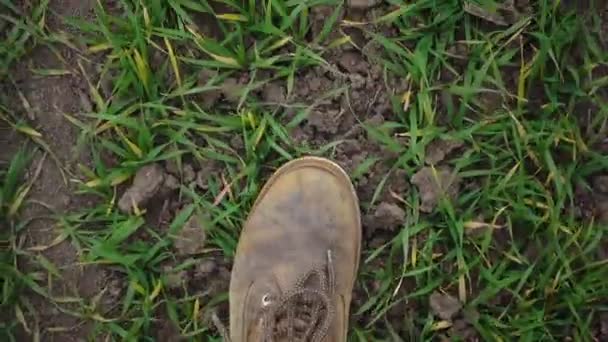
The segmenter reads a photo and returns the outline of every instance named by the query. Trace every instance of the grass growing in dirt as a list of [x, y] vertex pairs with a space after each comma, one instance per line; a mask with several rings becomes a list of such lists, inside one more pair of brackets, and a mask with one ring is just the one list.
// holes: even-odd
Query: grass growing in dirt
[[9, 71], [11, 66], [24, 55], [28, 52], [33, 38], [39, 35], [42, 26], [43, 28], [46, 9], [48, 5], [48, 1], [38, 1], [21, 6], [8, 0], [2, 0], [0, 4], [0, 75], [3, 79]]
[[27, 193], [27, 186], [22, 186], [22, 179], [25, 169], [28, 165], [28, 157], [25, 150], [20, 150], [13, 158], [8, 165], [2, 165], [2, 171], [0, 171], [0, 225], [2, 229], [0, 237], [0, 285], [2, 289], [2, 293], [0, 299], [0, 307], [3, 318], [3, 322], [0, 326], [0, 336], [8, 340], [14, 327], [18, 322], [8, 320], [6, 316], [10, 317], [16, 314], [13, 310], [20, 311], [20, 295], [23, 285], [20, 273], [17, 266], [17, 232], [20, 228], [19, 224], [14, 221], [15, 215], [18, 210], [23, 199]]
[[[60, 237], [76, 246], [83, 263], [104, 266], [113, 282], [92, 298], [78, 298], [78, 307], [63, 310], [94, 324], [92, 335], [113, 340], [160, 340], [180, 335], [195, 340], [208, 340], [217, 335], [209, 320], [212, 311], [226, 315], [228, 268], [247, 212], [268, 175], [285, 161], [307, 154], [327, 156], [348, 164], [362, 199], [366, 241], [353, 309], [350, 338], [355, 341], [459, 339], [508, 340], [515, 338], [527, 341], [599, 338], [608, 307], [606, 252], [608, 233], [594, 209], [595, 192], [590, 179], [606, 171], [608, 160], [597, 147], [604, 143], [608, 111], [605, 88], [608, 57], [601, 16], [594, 10], [578, 13], [556, 1], [542, 0], [515, 5], [488, 1], [393, 1], [359, 12], [340, 1], [223, 1], [221, 6], [205, 1], [121, 1], [112, 8], [97, 6], [95, 21], [66, 18], [81, 34], [87, 53], [103, 56], [98, 75], [87, 75], [92, 106], [88, 113], [66, 113], [66, 119], [82, 130], [78, 143], [92, 152], [93, 167], [81, 165], [80, 193], [96, 197], [98, 206], [61, 217]], [[157, 162], [178, 183], [128, 214], [118, 209], [121, 195], [139, 169]], [[354, 139], [365, 146], [365, 153], [343, 156], [344, 146], [353, 142], [346, 127], [329, 130], [314, 124], [316, 114], [336, 107], [347, 111], [354, 107], [354, 125], [363, 128]], [[364, 75], [371, 70], [352, 70], [339, 59], [352, 52], [376, 68], [375, 95], [356, 90], [354, 74]], [[190, 254], [177, 248], [192, 217], [196, 217], [207, 239]], [[305, 97], [300, 93], [310, 69], [333, 81], [331, 89]], [[397, 220], [380, 226], [379, 207], [398, 206]], [[396, 177], [410, 185], [398, 192], [390, 185]], [[387, 106], [380, 112], [373, 96], [386, 97]], [[440, 147], [444, 141], [459, 141], [455, 148]], [[362, 97], [369, 111], [356, 109]], [[303, 140], [292, 133], [300, 129], [307, 134]], [[51, 298], [60, 308], [65, 298]], [[370, 119], [379, 113], [381, 123]]]
[[[15, 332], [22, 329], [30, 332], [25, 315], [33, 311], [27, 290], [44, 294], [44, 289], [36, 282], [41, 280], [42, 273], [24, 271], [20, 265], [27, 260], [32, 256], [23, 248], [24, 240], [22, 236], [29, 222], [21, 219], [20, 212], [26, 201], [32, 186], [40, 172], [40, 165], [26, 179], [26, 172], [36, 151], [26, 140], [31, 137], [35, 142], [45, 145], [43, 141], [38, 139], [40, 134], [30, 127], [25, 118], [17, 116], [8, 104], [7, 96], [16, 95], [3, 92], [12, 81], [11, 68], [30, 51], [42, 33], [48, 1], [43, 1], [25, 4], [18, 4], [2, 0], [0, 4], [0, 88], [4, 89], [0, 97], [0, 132], [7, 135], [2, 137], [2, 149], [8, 149], [8, 139], [18, 139], [17, 134], [7, 134], [7, 130], [11, 129], [23, 135], [22, 146], [7, 160], [0, 160], [0, 318], [0, 340], [15, 341]], [[44, 263], [44, 258], [30, 258], [34, 262]], [[2, 156], [8, 156], [4, 150]]]

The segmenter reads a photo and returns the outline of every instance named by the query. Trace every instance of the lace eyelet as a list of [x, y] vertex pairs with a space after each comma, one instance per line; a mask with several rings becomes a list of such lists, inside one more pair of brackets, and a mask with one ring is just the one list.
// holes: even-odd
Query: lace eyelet
[[272, 305], [273, 301], [271, 294], [265, 294], [262, 298], [262, 307], [267, 307], [271, 305]]

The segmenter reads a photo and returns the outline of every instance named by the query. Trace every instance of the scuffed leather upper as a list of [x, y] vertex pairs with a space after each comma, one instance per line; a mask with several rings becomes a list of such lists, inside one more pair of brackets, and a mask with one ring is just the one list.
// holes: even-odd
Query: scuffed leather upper
[[349, 308], [352, 290], [359, 262], [361, 230], [358, 200], [348, 176], [335, 164], [325, 159], [308, 157], [290, 162], [276, 172], [261, 192], [243, 228], [237, 249], [230, 287], [230, 326], [232, 342], [257, 341], [261, 335], [261, 307], [265, 294], [278, 297], [290, 290], [297, 280], [313, 268], [325, 265], [327, 261], [327, 250], [331, 252], [336, 279], [335, 294], [331, 300], [336, 309], [326, 341], [346, 341]]

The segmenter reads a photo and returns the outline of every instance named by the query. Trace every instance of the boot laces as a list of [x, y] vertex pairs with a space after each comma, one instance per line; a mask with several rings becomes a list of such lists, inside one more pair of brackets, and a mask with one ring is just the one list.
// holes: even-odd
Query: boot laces
[[[335, 274], [331, 251], [327, 251], [327, 267], [315, 267], [299, 279], [291, 290], [280, 296], [276, 300], [269, 295], [262, 297], [262, 322], [263, 326], [262, 341], [266, 342], [283, 341], [300, 341], [321, 342], [327, 335], [335, 313], [335, 309], [331, 299], [335, 291]], [[227, 331], [215, 314], [212, 319], [226, 342], [230, 342]]]

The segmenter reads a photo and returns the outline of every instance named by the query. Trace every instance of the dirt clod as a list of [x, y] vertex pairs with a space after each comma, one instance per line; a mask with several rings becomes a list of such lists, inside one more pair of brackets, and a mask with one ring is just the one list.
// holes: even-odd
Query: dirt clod
[[460, 179], [452, 169], [448, 167], [435, 168], [429, 167], [424, 167], [412, 177], [411, 182], [416, 185], [420, 193], [421, 201], [420, 210], [423, 212], [429, 213], [433, 211], [443, 196], [447, 196], [448, 198], [454, 200], [457, 196], [459, 191]]
[[203, 278], [210, 274], [216, 270], [218, 266], [216, 261], [211, 258], [210, 259], [206, 259], [200, 262], [196, 267], [195, 272], [195, 276], [199, 278]]
[[337, 133], [339, 126], [339, 111], [335, 110], [328, 110], [326, 111], [322, 110], [316, 110], [309, 114], [308, 122], [310, 126], [315, 128], [318, 132], [325, 133], [333, 134]]
[[184, 256], [193, 255], [202, 253], [206, 242], [206, 233], [202, 224], [201, 218], [196, 214], [192, 214], [192, 215], [182, 228], [174, 239], [174, 245], [177, 255]]
[[179, 327], [173, 322], [168, 318], [164, 318], [156, 320], [154, 324], [156, 327], [156, 341], [182, 341], [187, 339], [182, 336]]
[[130, 213], [135, 207], [140, 208], [144, 207], [150, 199], [152, 199], [158, 192], [160, 190], [165, 178], [164, 170], [157, 164], [151, 164], [145, 166], [138, 170], [134, 178], [133, 183], [122, 196], [119, 201], [118, 206], [121, 211], [125, 213]]
[[396, 229], [401, 227], [405, 222], [406, 214], [404, 210], [398, 205], [386, 202], [383, 202], [378, 205], [373, 215], [373, 219], [368, 223], [375, 229], [383, 229], [392, 231]]
[[478, 340], [477, 332], [476, 332], [475, 328], [470, 325], [464, 319], [459, 319], [454, 321], [453, 325], [448, 332], [449, 335], [455, 339], [462, 341], [474, 341]]
[[492, 11], [488, 10], [481, 6], [476, 5], [472, 2], [465, 2], [463, 7], [464, 11], [471, 15], [492, 23], [499, 26], [506, 26], [518, 20], [521, 15], [518, 11], [513, 5], [513, 1], [509, 2], [505, 2], [505, 4], [497, 6], [496, 10]]
[[198, 187], [203, 190], [209, 190], [209, 181], [214, 178], [218, 176], [221, 169], [220, 165], [218, 163], [211, 161], [207, 161], [200, 164], [201, 168], [197, 173], [195, 182]]
[[196, 178], [196, 183], [198, 187], [204, 190], [207, 190], [208, 188], [208, 178], [207, 180], [208, 175], [203, 172], [202, 170], [198, 172]]
[[166, 286], [170, 289], [179, 289], [183, 284], [186, 278], [186, 272], [182, 270], [180, 271], [175, 271], [172, 265], [165, 265], [162, 269], [164, 275], [166, 280]]
[[285, 102], [285, 91], [284, 87], [278, 84], [271, 82], [264, 87], [262, 91], [262, 96], [265, 101], [271, 103], [281, 103]]
[[175, 176], [179, 176], [180, 174], [180, 168], [176, 159], [169, 159], [164, 162], [164, 165], [166, 172]]
[[597, 221], [603, 224], [608, 224], [608, 196], [600, 195], [596, 195], [595, 198], [595, 211], [597, 219]]
[[600, 315], [600, 331], [601, 335], [607, 339], [608, 339], [608, 313], [606, 312], [605, 312]]
[[596, 191], [600, 192], [604, 194], [608, 194], [608, 175], [599, 175], [601, 176], [596, 176], [593, 181], [593, 190]]
[[[200, 97], [202, 101], [204, 108], [210, 108], [217, 103], [217, 102], [221, 97], [222, 93], [220, 89], [212, 88], [202, 93]], [[212, 70], [204, 69], [198, 74], [198, 87], [211, 87], [211, 81], [217, 76], [217, 72]]]
[[442, 319], [450, 321], [455, 315], [459, 313], [462, 308], [461, 302], [456, 298], [448, 294], [443, 294], [439, 292], [434, 292], [429, 299], [429, 305], [433, 314]]
[[229, 264], [226, 259], [218, 256], [208, 256], [200, 262], [194, 270], [193, 274], [189, 281], [192, 286], [203, 291], [203, 293], [209, 294], [212, 297], [222, 292], [227, 291], [230, 278], [230, 269]]
[[242, 90], [242, 86], [236, 78], [228, 78], [224, 80], [224, 81], [221, 87], [221, 92], [227, 102], [234, 104], [238, 103], [240, 99]]
[[435, 165], [439, 163], [445, 159], [451, 152], [463, 146], [463, 141], [448, 139], [450, 140], [437, 139], [432, 142], [426, 147], [425, 158], [426, 164], [431, 165]]
[[366, 155], [362, 150], [361, 144], [358, 140], [352, 139], [348, 139], [339, 144], [336, 148], [336, 155], [335, 159], [348, 173], [352, 173], [359, 164], [365, 159]]
[[193, 181], [196, 177], [196, 173], [194, 170], [193, 166], [189, 164], [185, 164], [183, 170], [183, 179], [185, 183], [189, 183]]
[[234, 149], [238, 151], [242, 151], [244, 148], [245, 147], [243, 139], [240, 135], [234, 135], [230, 140], [230, 146]]
[[369, 68], [368, 63], [364, 60], [362, 55], [356, 52], [352, 51], [347, 52], [343, 53], [338, 61], [339, 65], [343, 68], [348, 72], [353, 74], [366, 72]]
[[347, 4], [349, 8], [360, 9], [368, 9], [373, 7], [379, 4], [381, 0], [348, 0]]
[[177, 178], [171, 174], [166, 174], [165, 177], [163, 185], [164, 188], [168, 190], [174, 190], [178, 189], [180, 185], [179, 182]]

